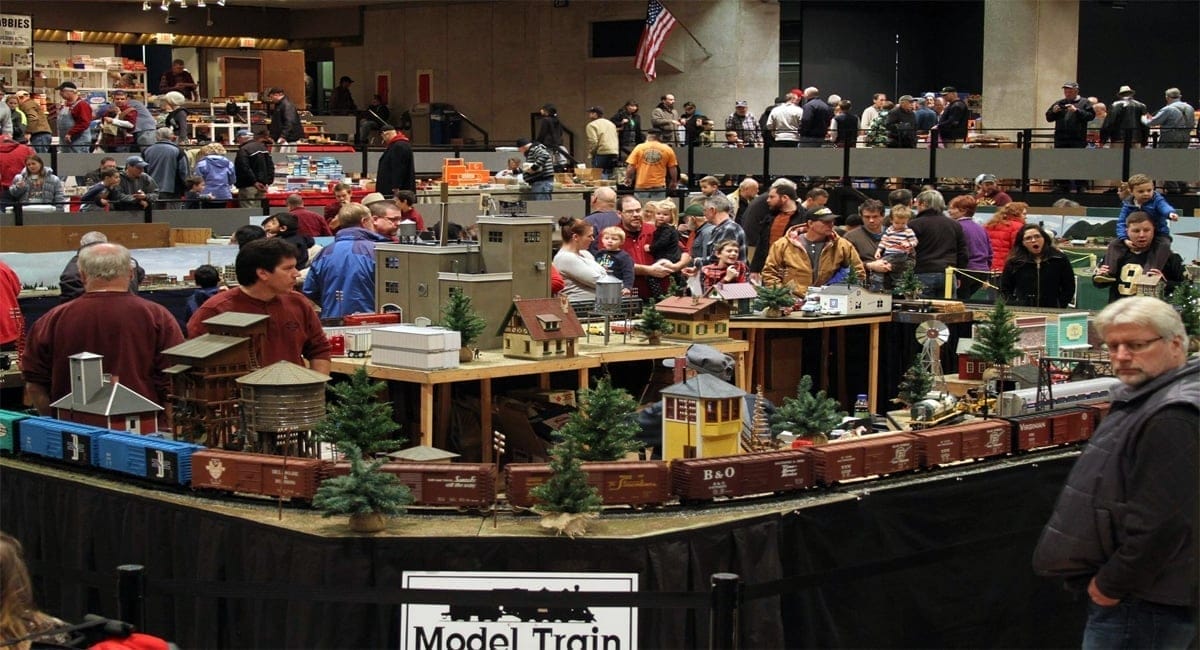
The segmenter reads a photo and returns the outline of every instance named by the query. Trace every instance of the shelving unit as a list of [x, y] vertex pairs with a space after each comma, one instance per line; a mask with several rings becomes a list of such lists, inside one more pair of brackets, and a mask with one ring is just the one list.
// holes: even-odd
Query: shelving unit
[[[59, 84], [70, 80], [76, 84], [81, 95], [102, 94], [106, 98], [111, 91], [119, 89], [126, 90], [133, 98], [144, 102], [146, 98], [146, 73], [142, 71], [135, 71], [112, 69], [97, 67], [73, 68], [54, 68], [38, 66], [33, 71], [38, 74], [31, 85], [31, 71], [28, 65], [20, 66], [0, 66], [0, 74], [6, 78], [10, 87], [17, 88], [32, 88], [32, 92], [53, 97]], [[113, 75], [118, 78], [125, 74], [134, 74], [134, 87], [120, 88], [114, 83]]]
[[[240, 129], [252, 129], [250, 122], [217, 122], [217, 115], [225, 116], [226, 103], [209, 103], [208, 116], [207, 121], [188, 121], [190, 139], [197, 140], [198, 131], [208, 130], [210, 137], [215, 139], [216, 133], [223, 130], [226, 135], [226, 143], [232, 145], [235, 141], [236, 132]], [[239, 114], [245, 116], [249, 121], [251, 113], [251, 102], [236, 102], [239, 109]]]

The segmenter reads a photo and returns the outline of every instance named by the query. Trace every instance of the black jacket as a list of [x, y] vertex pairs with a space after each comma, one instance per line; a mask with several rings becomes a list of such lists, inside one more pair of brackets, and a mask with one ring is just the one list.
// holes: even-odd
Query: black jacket
[[1131, 98], [1125, 98], [1114, 101], [1100, 129], [1101, 143], [1114, 142], [1123, 142], [1126, 138], [1127, 133], [1131, 132], [1131, 141], [1136, 143], [1147, 144], [1150, 128], [1142, 122], [1142, 117], [1148, 113], [1145, 104]]
[[963, 100], [959, 99], [946, 106], [939, 118], [937, 124], [937, 128], [940, 140], [964, 140], [967, 134], [969, 119], [969, 112], [966, 104]]
[[268, 185], [272, 184], [274, 180], [274, 164], [269, 149], [266, 144], [259, 140], [252, 140], [240, 146], [234, 160], [235, 170], [235, 186], [239, 188], [252, 187], [256, 182]]
[[804, 138], [817, 139], [824, 139], [830, 124], [834, 117], [834, 110], [823, 100], [819, 98], [813, 98], [803, 104], [803, 112], [799, 129], [799, 135]]
[[541, 143], [553, 152], [557, 152], [563, 141], [563, 127], [557, 115], [548, 115], [541, 118], [539, 123], [536, 141]]
[[957, 221], [934, 210], [924, 210], [911, 220], [909, 226], [919, 239], [915, 254], [916, 262], [914, 268], [914, 273], [933, 273], [944, 272], [949, 265], [961, 269], [968, 269], [968, 252], [961, 225]]
[[[1052, 104], [1045, 113], [1046, 121], [1055, 123], [1054, 136], [1055, 147], [1064, 148], [1084, 148], [1086, 144], [1087, 126], [1090, 121], [1095, 118], [1095, 112], [1087, 98], [1079, 97], [1073, 102], [1064, 98]], [[1066, 107], [1074, 104], [1077, 110], [1073, 112], [1069, 111]], [[1055, 111], [1056, 106], [1062, 107], [1060, 111]]]
[[888, 136], [888, 148], [916, 148], [917, 141], [916, 117], [914, 111], [907, 111], [897, 107], [888, 113], [885, 124]]
[[303, 139], [303, 131], [298, 112], [295, 106], [287, 96], [283, 96], [275, 106], [269, 130], [273, 140], [278, 141], [281, 137], [291, 143]]
[[408, 190], [415, 191], [416, 187], [414, 158], [411, 144], [407, 139], [398, 135], [389, 142], [386, 149], [379, 159], [376, 177], [376, 190], [386, 197], [392, 197], [395, 190]]
[[[1058, 308], [1066, 308], [1075, 295], [1075, 278], [1074, 271], [1064, 254], [1058, 251], [1051, 251], [1040, 263], [1010, 258], [1006, 263], [1001, 276], [1000, 291], [1010, 305]], [[1013, 245], [1020, 246], [1020, 241]]]

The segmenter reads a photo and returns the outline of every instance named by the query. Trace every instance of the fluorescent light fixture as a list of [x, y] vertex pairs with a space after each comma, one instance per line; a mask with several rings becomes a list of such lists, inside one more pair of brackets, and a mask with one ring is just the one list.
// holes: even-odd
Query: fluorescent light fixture
[[162, 0], [162, 2], [160, 6], [160, 9], [165, 12], [169, 11], [170, 5], [170, 0]]
[[206, 6], [205, 0], [197, 0], [196, 6], [199, 8], [205, 8]]
[[142, 6], [142, 10], [145, 11], [150, 11], [151, 9], [150, 3], [149, 0], [144, 0]]
[[217, 5], [221, 7], [224, 7], [226, 3], [226, 0], [217, 0]]

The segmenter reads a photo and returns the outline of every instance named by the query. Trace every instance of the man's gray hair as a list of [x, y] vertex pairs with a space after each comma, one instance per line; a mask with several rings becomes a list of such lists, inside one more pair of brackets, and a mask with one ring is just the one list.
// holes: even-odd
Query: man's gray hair
[[106, 243], [108, 240], [104, 232], [96, 231], [89, 231], [82, 236], [80, 240], [80, 247], [84, 247], [99, 243]]
[[613, 188], [605, 186], [601, 186], [593, 192], [592, 201], [599, 203], [601, 202], [616, 205], [617, 194]]
[[772, 188], [777, 188], [783, 186], [789, 187], [793, 189], [793, 190], [797, 189], [797, 184], [793, 181], [785, 177], [782, 177], [775, 180], [770, 186]]
[[927, 208], [942, 212], [946, 211], [946, 204], [943, 196], [938, 190], [925, 190], [917, 195], [916, 200], [918, 204], [923, 205]]
[[78, 253], [78, 267], [83, 277], [89, 280], [93, 279], [107, 281], [122, 277], [127, 277], [131, 274], [132, 263], [130, 251], [121, 245], [113, 243], [105, 243], [85, 248]]
[[714, 209], [717, 213], [729, 213], [732, 209], [732, 204], [728, 197], [723, 194], [716, 192], [707, 198], [704, 203], [706, 207]]
[[739, 185], [739, 189], [746, 189], [750, 187], [757, 189], [759, 188], [759, 184], [757, 180], [751, 177], [746, 177], [748, 178], [743, 179]]
[[1110, 326], [1131, 325], [1153, 329], [1157, 335], [1168, 341], [1179, 339], [1183, 342], [1184, 350], [1187, 346], [1187, 334], [1179, 313], [1169, 304], [1157, 298], [1145, 296], [1134, 296], [1118, 300], [1110, 304], [1097, 314], [1094, 320], [1095, 326], [1101, 337]]
[[302, 207], [304, 203], [303, 197], [297, 193], [291, 193], [286, 199], [286, 203], [288, 207]]
[[156, 131], [156, 137], [157, 141], [169, 141], [173, 139], [174, 135], [174, 131], [169, 127], [159, 127]]
[[1181, 92], [1179, 88], [1168, 88], [1165, 92], [1165, 96], [1166, 98], [1178, 100], [1181, 96]]
[[399, 209], [390, 201], [385, 200], [383, 201], [376, 201], [367, 206], [372, 217], [385, 217], [389, 214], [389, 209]]

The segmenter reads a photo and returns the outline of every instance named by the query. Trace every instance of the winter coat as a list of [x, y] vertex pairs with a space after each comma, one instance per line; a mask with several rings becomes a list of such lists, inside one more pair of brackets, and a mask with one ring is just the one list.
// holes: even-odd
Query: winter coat
[[817, 275], [814, 282], [813, 272], [803, 226], [795, 226], [787, 230], [784, 236], [772, 244], [762, 271], [763, 285], [770, 287], [792, 284], [794, 294], [801, 296], [806, 294], [808, 287], [824, 285], [842, 268], [853, 267], [861, 279], [866, 277], [865, 268], [854, 247], [849, 241], [834, 234], [828, 238], [820, 254]]
[[209, 154], [196, 163], [196, 174], [204, 178], [206, 193], [218, 200], [228, 200], [232, 198], [231, 186], [235, 180], [234, 164], [222, 154]]
[[1128, 234], [1126, 220], [1131, 213], [1138, 211], [1147, 213], [1153, 222], [1156, 236], [1164, 236], [1169, 235], [1169, 214], [1178, 212], [1165, 198], [1160, 192], [1155, 191], [1148, 203], [1139, 206], [1135, 204], [1132, 198], [1124, 202], [1116, 223], [1116, 238], [1120, 240], [1127, 239]]
[[1020, 259], [1010, 260], [1004, 267], [1000, 282], [1000, 291], [1008, 304], [1015, 306], [1067, 308], [1075, 295], [1075, 277], [1074, 270], [1064, 254], [1059, 251], [1053, 250], [1039, 262]]
[[54, 174], [52, 169], [44, 166], [41, 178], [41, 188], [34, 188], [34, 182], [29, 178], [27, 169], [23, 171], [14, 178], [9, 189], [11, 196], [22, 204], [55, 204], [55, 210], [66, 210], [67, 199], [64, 190], [62, 181]]
[[999, 224], [984, 225], [984, 228], [991, 243], [992, 252], [991, 265], [991, 271], [998, 272], [1003, 270], [1009, 253], [1015, 241], [1016, 235], [1024, 225], [1023, 220], [1007, 218]]
[[2, 139], [0, 143], [0, 189], [7, 189], [14, 178], [25, 170], [25, 160], [36, 152], [30, 147], [10, 139]]
[[21, 109], [25, 114], [27, 121], [27, 127], [26, 131], [29, 135], [33, 135], [41, 133], [52, 133], [51, 127], [45, 112], [39, 103], [31, 97], [26, 97], [24, 101], [20, 102]]

